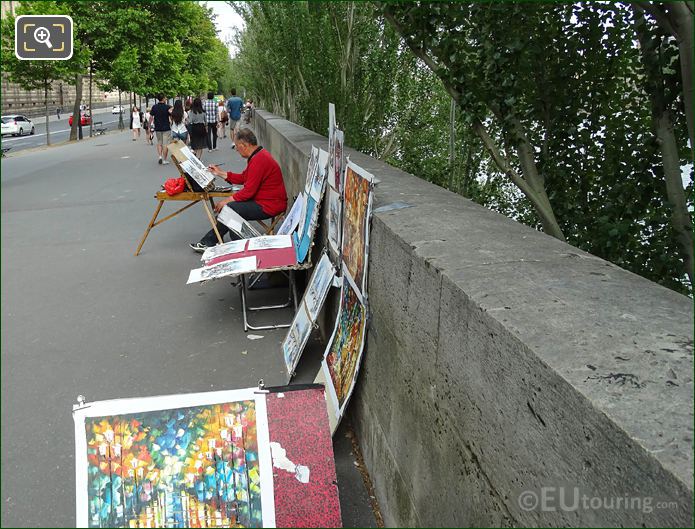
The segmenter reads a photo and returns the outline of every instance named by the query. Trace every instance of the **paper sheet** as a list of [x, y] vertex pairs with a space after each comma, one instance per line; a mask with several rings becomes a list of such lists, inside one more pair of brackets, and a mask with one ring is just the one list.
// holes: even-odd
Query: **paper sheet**
[[256, 270], [256, 266], [257, 260], [255, 256], [249, 256], [222, 262], [210, 266], [191, 270], [187, 283], [189, 284], [229, 276], [251, 272]]
[[288, 248], [292, 246], [292, 239], [289, 233], [288, 235], [284, 235], [262, 236], [250, 239], [248, 245], [248, 251], [278, 248]]
[[201, 261], [209, 261], [217, 257], [242, 252], [245, 250], [247, 239], [242, 239], [216, 245], [216, 246], [208, 248], [201, 257]]

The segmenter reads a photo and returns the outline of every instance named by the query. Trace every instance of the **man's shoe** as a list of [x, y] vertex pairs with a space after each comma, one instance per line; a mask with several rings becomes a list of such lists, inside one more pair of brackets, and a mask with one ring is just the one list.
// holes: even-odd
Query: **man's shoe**
[[196, 242], [198, 243], [193, 243], [189, 244], [190, 248], [194, 250], [195, 252], [203, 254], [208, 247], [200, 242]]

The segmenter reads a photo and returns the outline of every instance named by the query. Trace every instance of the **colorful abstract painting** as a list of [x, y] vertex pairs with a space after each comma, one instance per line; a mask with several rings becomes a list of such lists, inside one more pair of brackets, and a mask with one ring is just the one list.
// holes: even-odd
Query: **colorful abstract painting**
[[348, 163], [345, 175], [344, 190], [342, 249], [343, 261], [362, 297], [366, 280], [366, 268], [368, 244], [368, 223], [371, 212], [371, 202], [372, 198], [371, 187], [373, 177], [354, 164]]
[[[261, 425], [263, 442], [259, 442], [256, 398], [186, 407], [151, 410], [130, 413], [87, 416], [76, 425], [83, 433], [86, 444], [78, 442], [78, 461], [86, 456], [86, 504], [78, 508], [78, 527], [81, 516], [86, 515], [84, 527], [263, 527], [268, 500], [262, 505], [262, 487], [269, 487], [272, 494], [272, 480], [261, 483], [261, 459], [268, 466], [267, 441], [267, 419], [263, 405]], [[78, 489], [81, 478], [78, 465]], [[79, 444], [86, 453], [79, 454]]]
[[329, 391], [335, 397], [340, 416], [353, 389], [363, 348], [366, 322], [366, 310], [349, 278], [343, 273], [343, 282], [341, 292], [341, 301], [336, 325], [330, 342], [324, 355], [324, 362], [330, 375]]

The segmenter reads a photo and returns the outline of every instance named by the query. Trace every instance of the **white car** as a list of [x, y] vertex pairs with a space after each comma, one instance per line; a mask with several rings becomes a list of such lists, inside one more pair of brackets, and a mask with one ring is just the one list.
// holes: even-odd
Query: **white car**
[[126, 111], [125, 107], [121, 105], [114, 105], [112, 108], [112, 114], [120, 114], [121, 112], [125, 113]]
[[21, 136], [25, 134], [34, 134], [35, 130], [34, 123], [22, 115], [6, 115], [1, 117], [2, 124], [1, 125], [1, 134], [4, 135], [9, 134]]

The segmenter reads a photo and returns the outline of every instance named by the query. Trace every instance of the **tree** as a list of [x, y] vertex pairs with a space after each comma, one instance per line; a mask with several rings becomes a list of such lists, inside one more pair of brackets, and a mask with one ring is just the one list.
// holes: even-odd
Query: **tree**
[[[683, 59], [683, 50], [679, 50], [673, 39], [668, 39], [661, 27], [649, 24], [640, 8], [635, 15], [635, 28], [639, 41], [642, 60], [646, 74], [646, 90], [650, 97], [653, 130], [663, 161], [663, 176], [665, 183], [666, 197], [671, 210], [671, 221], [676, 237], [680, 244], [680, 252], [683, 262], [683, 270], [693, 285], [693, 230], [692, 219], [688, 211], [686, 198], [681, 179], [681, 166], [684, 161], [679, 153], [679, 144], [683, 145], [685, 141], [678, 141], [678, 128], [675, 121], [678, 114], [678, 96], [688, 92], [682, 89], [683, 83], [676, 64]], [[690, 139], [692, 148], [692, 116], [689, 116]], [[690, 70], [692, 74], [692, 49], [690, 49]], [[689, 95], [692, 97], [692, 84]]]
[[[46, 129], [46, 143], [50, 146], [50, 136], [48, 102], [48, 91], [53, 81], [72, 79], [80, 70], [85, 56], [81, 49], [79, 40], [74, 40], [73, 47], [74, 51], [72, 59], [65, 61], [40, 61], [18, 60], [14, 53], [15, 25], [15, 17], [10, 14], [2, 21], [2, 54], [3, 70], [9, 73], [10, 79], [27, 90], [33, 90], [42, 89], [44, 94], [44, 102]], [[21, 2], [16, 11], [17, 15], [68, 14], [64, 6], [51, 1], [30, 2]]]

